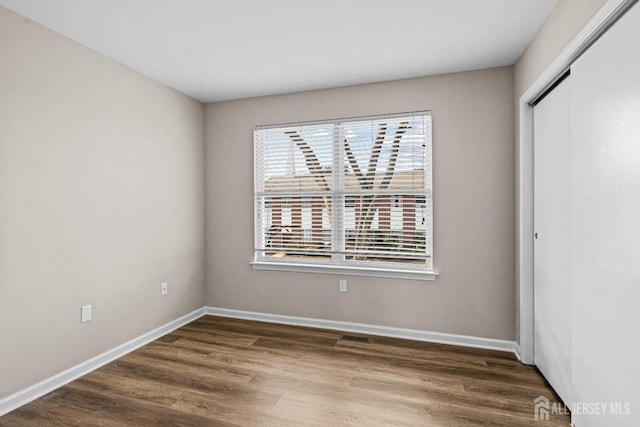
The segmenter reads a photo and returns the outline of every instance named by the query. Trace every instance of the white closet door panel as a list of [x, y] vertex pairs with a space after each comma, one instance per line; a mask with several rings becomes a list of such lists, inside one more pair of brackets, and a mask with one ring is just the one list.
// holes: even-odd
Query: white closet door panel
[[566, 404], [571, 404], [571, 196], [571, 134], [570, 111], [571, 83], [570, 77], [562, 82], [534, 108], [534, 231], [537, 237], [534, 241], [534, 361], [542, 373]]
[[[636, 4], [572, 66], [573, 176], [573, 268], [574, 324], [573, 341], [575, 398], [579, 401], [621, 404], [622, 415], [612, 415], [613, 409], [610, 405], [606, 415], [599, 416], [575, 414], [575, 421], [580, 427], [599, 426], [640, 426], [640, 298], [640, 5]], [[624, 403], [630, 403], [631, 414], [627, 415]]]

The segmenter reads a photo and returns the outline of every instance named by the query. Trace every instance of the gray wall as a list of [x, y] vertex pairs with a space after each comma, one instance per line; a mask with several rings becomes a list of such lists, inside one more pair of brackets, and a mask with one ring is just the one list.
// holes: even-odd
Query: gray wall
[[[577, 35], [608, 0], [559, 0], [557, 4], [538, 31], [534, 38], [514, 66], [514, 97], [516, 133], [516, 161], [516, 203], [518, 203], [520, 195], [519, 190], [520, 183], [518, 158], [519, 158], [518, 144], [519, 138], [519, 99], [534, 82]], [[520, 262], [519, 245], [519, 235], [516, 230], [516, 338], [519, 342], [519, 312], [520, 308], [519, 281], [519, 272], [518, 267]], [[519, 205], [516, 205], [516, 226], [518, 229], [520, 214]]]
[[[16, 14], [0, 6], [0, 399], [204, 305], [204, 109], [203, 105]], [[93, 304], [93, 322], [80, 324], [80, 305]], [[160, 297], [160, 282], [169, 281], [169, 296]]]
[[[511, 67], [499, 68], [390, 82], [209, 104], [206, 111], [207, 211], [207, 302], [209, 306], [389, 326], [514, 340], [514, 174], [513, 71]], [[434, 206], [434, 266], [442, 275], [434, 282], [424, 282], [348, 276], [349, 292], [340, 294], [337, 287], [340, 276], [252, 270], [249, 264], [253, 255], [253, 147], [252, 130], [256, 125], [413, 111], [433, 110]]]

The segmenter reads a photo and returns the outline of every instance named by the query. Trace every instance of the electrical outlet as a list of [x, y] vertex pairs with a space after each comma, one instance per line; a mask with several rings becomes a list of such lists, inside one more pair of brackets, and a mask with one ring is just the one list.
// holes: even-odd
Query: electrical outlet
[[161, 282], [161, 295], [167, 295], [168, 293], [168, 284], [167, 282], [163, 282], [162, 284]]
[[92, 316], [92, 305], [86, 305], [81, 307], [81, 323], [87, 322], [91, 320]]
[[339, 282], [339, 288], [340, 292], [347, 292], [347, 280], [341, 279]]

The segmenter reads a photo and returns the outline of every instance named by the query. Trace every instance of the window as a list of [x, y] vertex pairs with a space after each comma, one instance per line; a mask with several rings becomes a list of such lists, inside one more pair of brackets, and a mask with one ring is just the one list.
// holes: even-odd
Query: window
[[258, 127], [254, 132], [255, 170], [255, 268], [321, 271], [432, 279], [436, 276], [432, 269], [431, 112], [398, 115]]

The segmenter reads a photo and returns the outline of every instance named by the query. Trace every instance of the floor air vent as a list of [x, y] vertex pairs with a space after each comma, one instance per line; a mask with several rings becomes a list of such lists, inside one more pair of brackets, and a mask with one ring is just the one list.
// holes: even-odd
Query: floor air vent
[[352, 335], [343, 335], [341, 339], [343, 340], [359, 342], [367, 343], [369, 342], [369, 338], [365, 337], [361, 337]]

